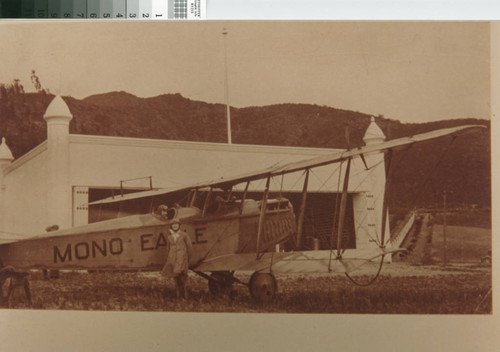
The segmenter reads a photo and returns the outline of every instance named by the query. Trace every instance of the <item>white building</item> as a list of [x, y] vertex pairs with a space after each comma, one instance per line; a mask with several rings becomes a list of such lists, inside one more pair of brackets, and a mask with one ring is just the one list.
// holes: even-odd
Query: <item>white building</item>
[[[112, 190], [120, 193], [120, 186], [147, 188], [151, 179], [154, 188], [166, 188], [186, 185], [261, 169], [282, 162], [296, 161], [332, 152], [332, 149], [284, 147], [177, 141], [69, 134], [72, 114], [62, 98], [57, 95], [49, 105], [44, 116], [47, 123], [47, 140], [15, 161], [4, 138], [0, 147], [0, 237], [36, 235], [45, 232], [46, 227], [57, 224], [60, 229], [86, 224], [89, 220], [88, 202], [104, 195], [110, 195]], [[385, 182], [384, 156], [380, 153], [365, 156], [369, 171], [360, 160], [354, 160], [350, 173], [349, 192], [352, 200], [349, 211], [352, 217], [351, 232], [355, 232], [355, 248], [361, 248], [366, 245], [381, 232], [382, 205]], [[310, 177], [309, 191], [316, 194], [329, 195], [341, 192], [344, 166], [336, 164], [313, 169]], [[303, 172], [275, 181], [273, 190], [299, 194], [302, 190]], [[373, 119], [364, 136], [365, 144], [382, 143], [386, 138]], [[333, 209], [319, 209], [328, 212], [328, 217], [333, 218]], [[140, 179], [134, 182], [120, 182], [132, 179]], [[254, 189], [263, 187], [256, 183]], [[387, 225], [386, 237], [389, 232]]]

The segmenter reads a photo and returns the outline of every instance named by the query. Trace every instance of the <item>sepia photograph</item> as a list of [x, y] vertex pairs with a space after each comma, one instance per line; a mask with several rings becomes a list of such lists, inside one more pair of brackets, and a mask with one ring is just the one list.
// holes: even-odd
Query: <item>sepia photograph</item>
[[326, 21], [98, 22], [22, 22], [0, 22], [0, 304], [2, 310], [227, 313], [277, 313], [397, 315], [492, 315], [491, 108], [490, 24], [486, 22], [341, 22]]

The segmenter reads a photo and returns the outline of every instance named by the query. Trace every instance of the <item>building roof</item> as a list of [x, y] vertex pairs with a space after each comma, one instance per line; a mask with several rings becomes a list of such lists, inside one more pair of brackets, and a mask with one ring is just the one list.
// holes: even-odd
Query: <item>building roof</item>
[[74, 134], [70, 134], [70, 144], [77, 144], [104, 145], [119, 147], [149, 148], [170, 149], [211, 151], [216, 152], [222, 151], [231, 152], [247, 152], [295, 155], [315, 156], [343, 150], [341, 149], [310, 147], [284, 146], [244, 144], [231, 144], [215, 142], [188, 141], [130, 137]]
[[[206, 142], [179, 141], [125, 137], [81, 135], [69, 134], [69, 144], [71, 156], [71, 165], [70, 169], [72, 182], [79, 185], [106, 187], [118, 186], [121, 180], [132, 180], [152, 177], [155, 187], [167, 188], [191, 185], [223, 177], [239, 175], [245, 173], [279, 164], [297, 161], [332, 153], [333, 149], [231, 144]], [[290, 184], [295, 183], [290, 177]]]
[[47, 141], [44, 141], [39, 145], [34, 148], [25, 154], [10, 163], [10, 164], [5, 171], [6, 175], [7, 174], [21, 167], [32, 160], [36, 159], [40, 154], [42, 154], [47, 151]]

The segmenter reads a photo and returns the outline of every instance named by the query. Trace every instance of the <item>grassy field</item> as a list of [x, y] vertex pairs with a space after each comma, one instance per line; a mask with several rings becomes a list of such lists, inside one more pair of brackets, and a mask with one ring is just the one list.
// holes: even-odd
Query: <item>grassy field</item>
[[[173, 282], [152, 273], [62, 273], [59, 279], [44, 279], [40, 273], [32, 273], [30, 279], [33, 297], [33, 306], [29, 307], [25, 301], [23, 291], [19, 288], [11, 303], [11, 308], [65, 310], [165, 311], [210, 312], [326, 313], [416, 314], [491, 314], [491, 268], [482, 266], [463, 268], [431, 269], [397, 267], [403, 274], [391, 275], [393, 268], [390, 263], [387, 274], [381, 276], [373, 285], [366, 287], [355, 286], [342, 275], [292, 276], [277, 276], [279, 289], [275, 302], [267, 304], [261, 304], [252, 300], [245, 286], [235, 286], [235, 294], [231, 296], [213, 297], [208, 291], [206, 280], [191, 275], [188, 283], [190, 299], [186, 301], [175, 299], [175, 291]], [[369, 276], [359, 276], [358, 280], [368, 280]], [[244, 281], [249, 278], [244, 275], [239, 277]]]
[[[447, 258], [449, 262], [462, 263], [480, 263], [481, 258], [487, 255], [487, 251], [492, 249], [491, 234], [491, 229], [476, 227], [452, 226], [447, 226], [446, 236], [447, 238]], [[432, 240], [432, 259], [436, 262], [443, 262], [443, 225], [434, 225]]]
[[[448, 225], [458, 226], [475, 227], [483, 228], [487, 229], [491, 229], [491, 210], [472, 211], [472, 210], [467, 211], [463, 211], [451, 211], [447, 214], [446, 219]], [[439, 213], [435, 215], [434, 222], [436, 224], [443, 224], [443, 214]]]
[[[173, 280], [166, 280], [157, 273], [109, 273], [62, 272], [60, 279], [44, 279], [40, 272], [31, 272], [30, 278], [33, 300], [32, 307], [27, 305], [22, 290], [18, 287], [9, 308], [32, 309], [72, 310], [223, 312], [312, 313], [426, 314], [492, 314], [492, 296], [490, 291], [492, 286], [491, 265], [481, 264], [480, 260], [491, 247], [491, 229], [477, 227], [447, 226], [447, 256], [449, 265], [443, 267], [443, 226], [434, 224], [431, 245], [432, 265], [414, 265], [410, 261], [385, 265], [380, 278], [372, 286], [362, 287], [352, 284], [342, 275], [278, 275], [278, 292], [275, 302], [260, 305], [251, 298], [246, 287], [242, 285], [235, 286], [234, 294], [230, 296], [214, 297], [209, 293], [206, 280], [192, 274], [188, 280], [189, 300], [185, 301], [176, 299]], [[355, 279], [367, 282], [376, 271], [376, 265], [365, 265]], [[236, 276], [244, 282], [248, 282], [249, 274]]]

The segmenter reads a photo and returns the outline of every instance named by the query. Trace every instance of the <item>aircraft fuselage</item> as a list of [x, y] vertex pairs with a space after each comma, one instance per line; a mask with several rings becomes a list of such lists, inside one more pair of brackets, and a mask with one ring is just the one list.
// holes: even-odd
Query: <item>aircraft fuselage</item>
[[[160, 270], [166, 261], [166, 248], [170, 221], [153, 214], [146, 214], [96, 223], [7, 244], [0, 245], [0, 258], [4, 265], [11, 265], [19, 269], [39, 268], [48, 269], [115, 269]], [[203, 260], [229, 254], [257, 252], [257, 233], [260, 211], [260, 202], [246, 200], [243, 207], [234, 207], [202, 216], [198, 208], [181, 208], [180, 215], [181, 229], [187, 233], [193, 245], [193, 254], [190, 259], [190, 266], [194, 267]], [[290, 204], [286, 199], [278, 202], [268, 202], [259, 245], [259, 252], [269, 250], [295, 233], [295, 217]]]

